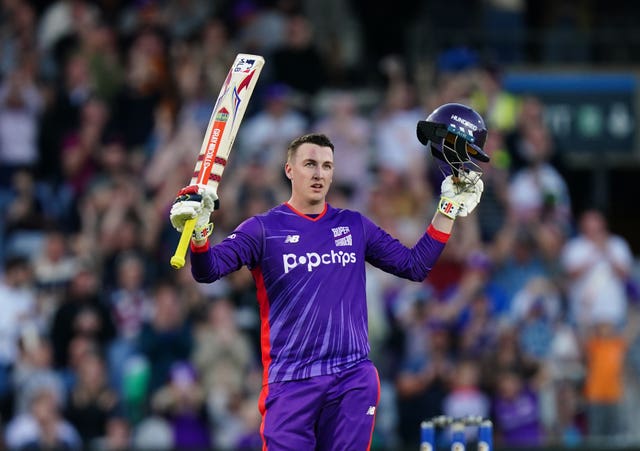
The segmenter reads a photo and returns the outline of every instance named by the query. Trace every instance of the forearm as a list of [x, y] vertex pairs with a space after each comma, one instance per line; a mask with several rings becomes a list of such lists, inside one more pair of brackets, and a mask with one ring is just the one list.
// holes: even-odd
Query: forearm
[[452, 232], [453, 228], [454, 220], [446, 216], [437, 210], [432, 220], [431, 224], [434, 228], [440, 232], [448, 234]]

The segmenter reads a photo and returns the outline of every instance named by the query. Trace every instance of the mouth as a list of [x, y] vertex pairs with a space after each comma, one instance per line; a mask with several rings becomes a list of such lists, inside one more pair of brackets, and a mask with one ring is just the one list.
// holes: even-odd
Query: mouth
[[319, 183], [315, 183], [311, 185], [311, 188], [315, 191], [321, 191], [323, 188], [323, 184]]

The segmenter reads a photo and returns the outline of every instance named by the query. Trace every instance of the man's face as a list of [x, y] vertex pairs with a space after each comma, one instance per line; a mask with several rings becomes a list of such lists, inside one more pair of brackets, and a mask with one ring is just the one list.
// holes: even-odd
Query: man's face
[[309, 143], [304, 143], [298, 149], [291, 159], [285, 166], [285, 170], [292, 183], [292, 198], [298, 202], [310, 205], [324, 204], [327, 193], [331, 184], [334, 169], [333, 154], [331, 148]]

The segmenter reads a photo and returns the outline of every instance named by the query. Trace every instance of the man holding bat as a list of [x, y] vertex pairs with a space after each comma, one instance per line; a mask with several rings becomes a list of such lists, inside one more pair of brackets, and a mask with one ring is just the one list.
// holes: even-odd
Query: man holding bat
[[192, 185], [180, 191], [171, 212], [171, 222], [180, 232], [187, 220], [196, 218], [196, 225], [190, 246], [193, 277], [199, 282], [210, 283], [246, 265], [251, 270], [257, 287], [261, 326], [263, 386], [258, 407], [262, 415], [261, 433], [265, 450], [364, 450], [370, 448], [380, 386], [376, 368], [368, 358], [369, 351], [365, 283], [365, 262], [403, 278], [419, 282], [424, 280], [440, 255], [450, 235], [456, 217], [470, 214], [480, 200], [483, 184], [470, 155], [480, 161], [489, 161], [482, 149], [487, 131], [482, 118], [465, 105], [447, 104], [435, 110], [427, 119], [418, 123], [418, 139], [432, 150], [433, 155], [447, 162], [448, 175], [442, 184], [442, 197], [431, 223], [413, 248], [407, 248], [359, 212], [333, 208], [326, 201], [334, 170], [334, 147], [329, 138], [321, 134], [309, 134], [296, 139], [288, 146], [285, 172], [291, 183], [291, 197], [286, 203], [248, 219], [218, 245], [210, 246], [208, 240], [211, 228], [208, 218], [217, 205], [217, 195], [205, 185]]

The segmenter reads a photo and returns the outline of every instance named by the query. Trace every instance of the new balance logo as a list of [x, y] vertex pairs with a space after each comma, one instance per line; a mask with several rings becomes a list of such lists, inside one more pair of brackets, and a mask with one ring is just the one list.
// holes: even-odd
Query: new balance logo
[[300, 236], [298, 235], [287, 235], [286, 240], [285, 238], [285, 243], [298, 243], [299, 241]]
[[376, 407], [374, 406], [369, 406], [368, 411], [367, 409], [366, 415], [371, 416], [375, 415]]

